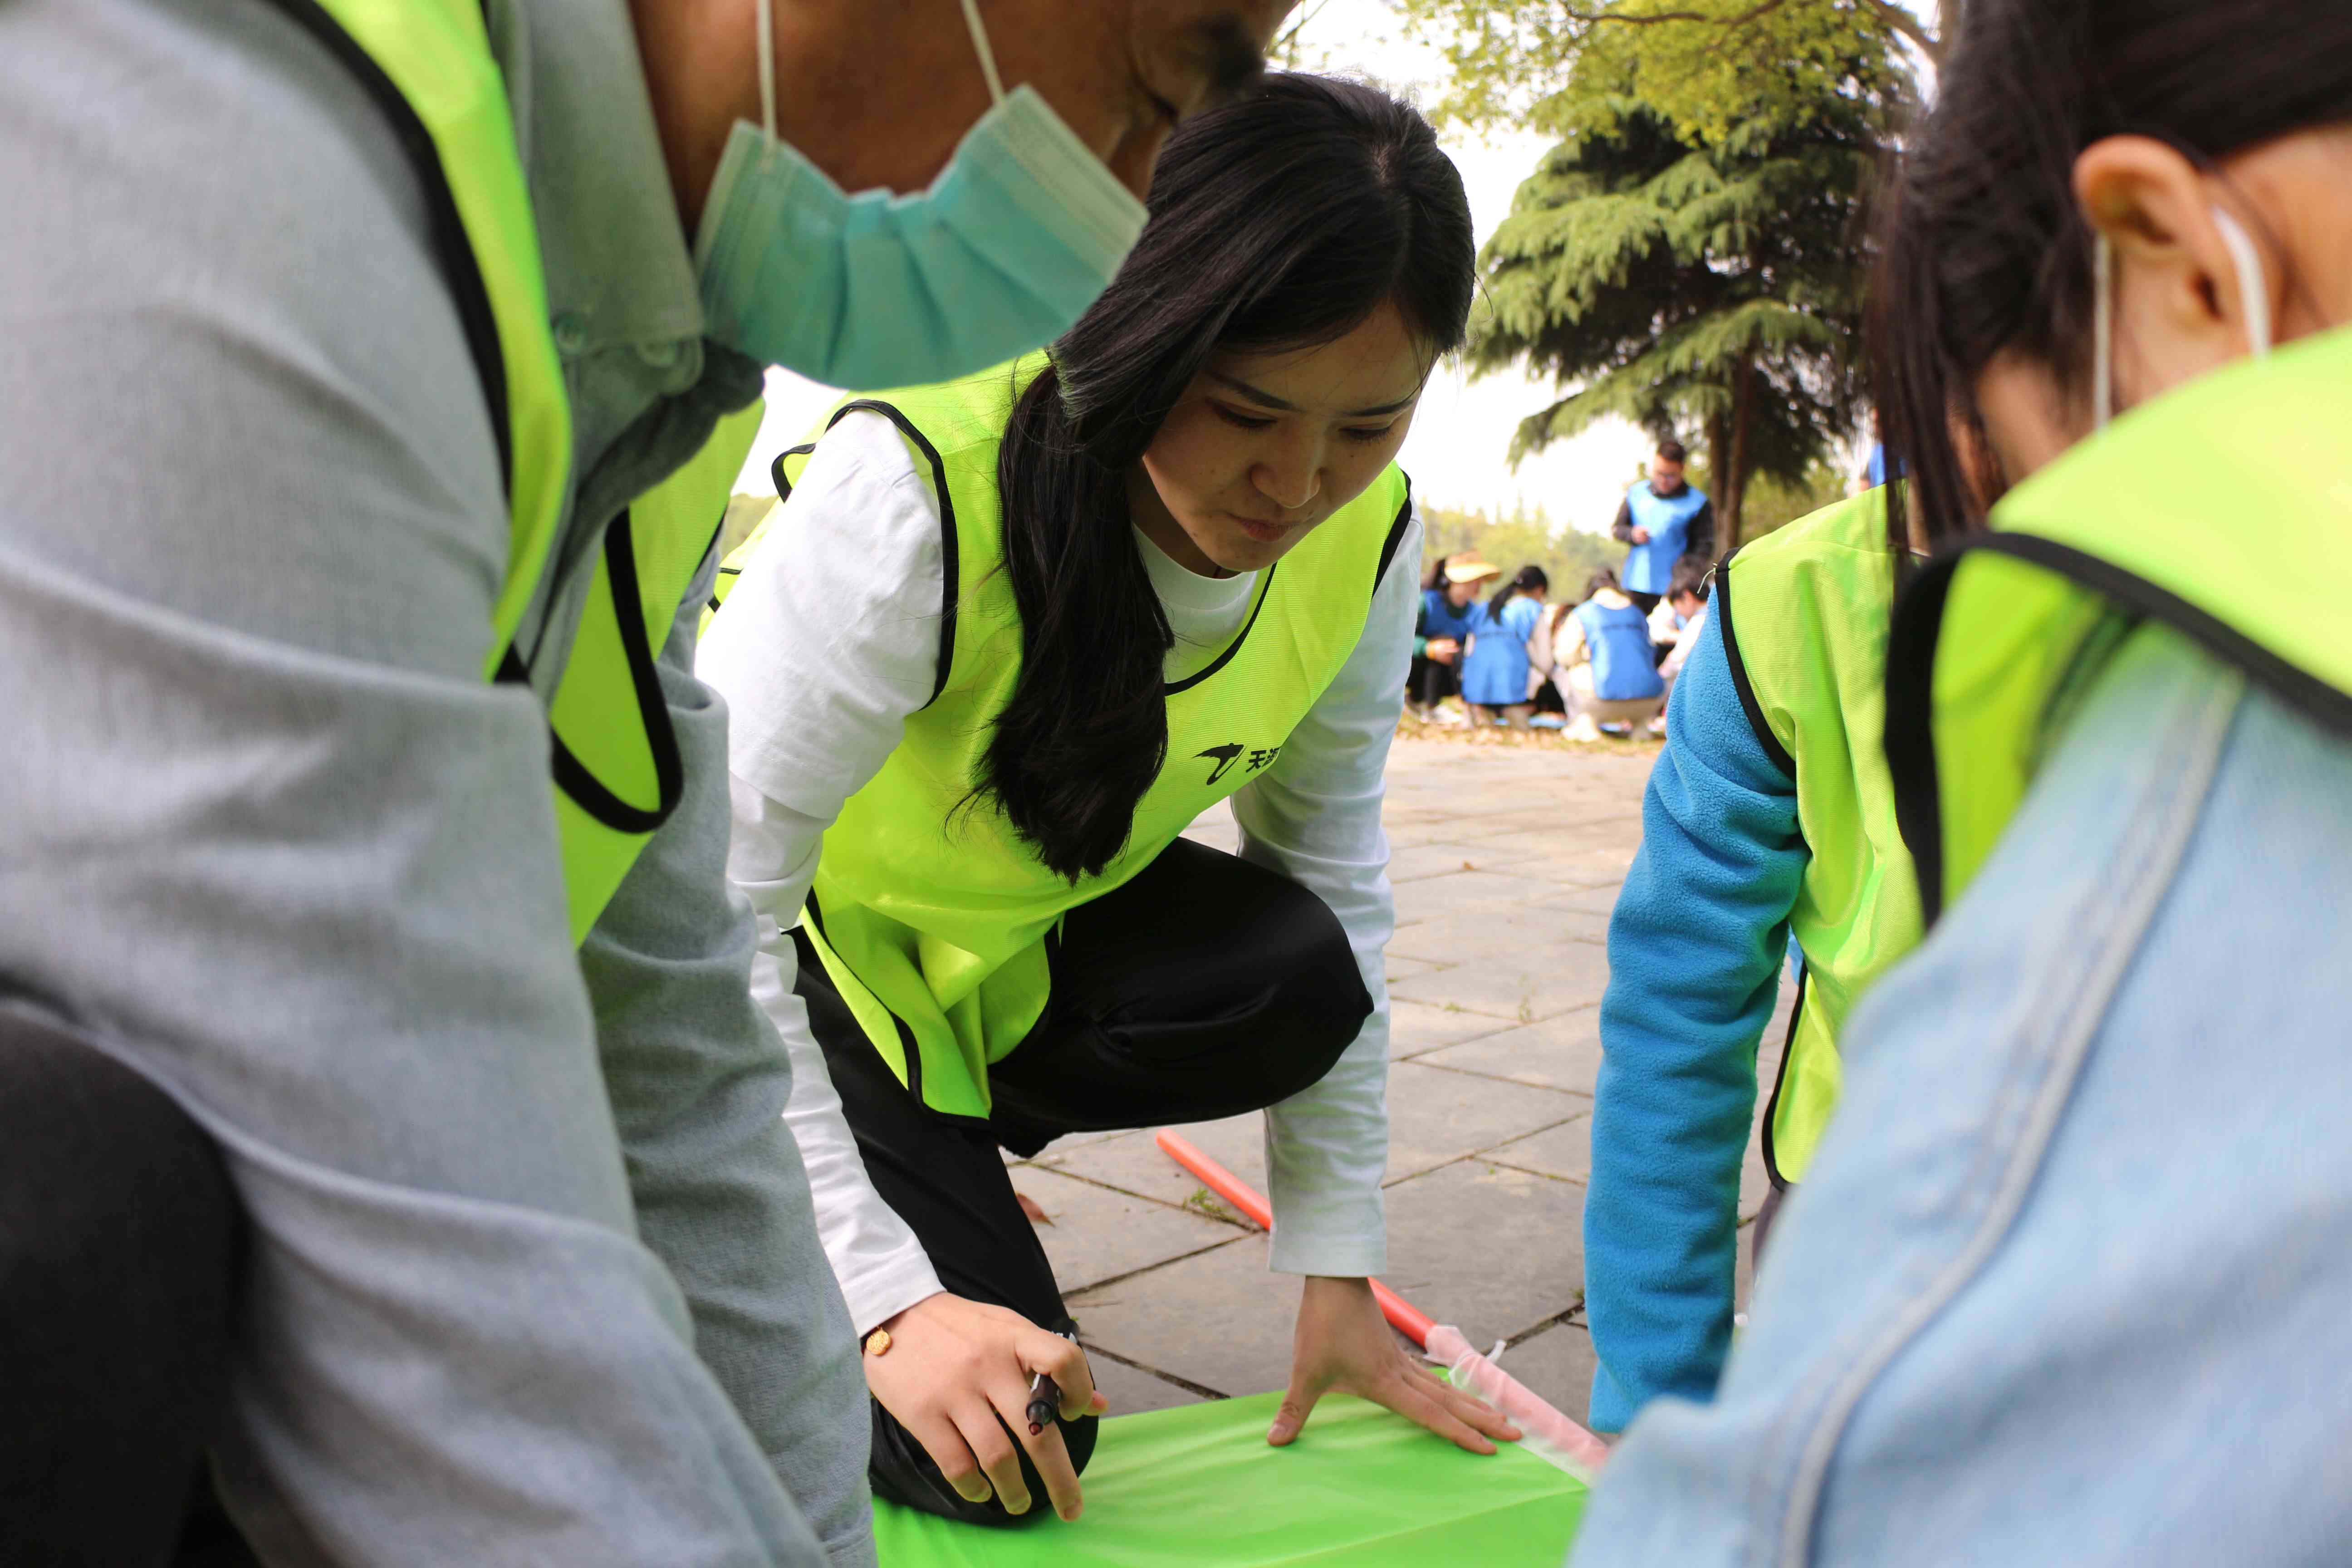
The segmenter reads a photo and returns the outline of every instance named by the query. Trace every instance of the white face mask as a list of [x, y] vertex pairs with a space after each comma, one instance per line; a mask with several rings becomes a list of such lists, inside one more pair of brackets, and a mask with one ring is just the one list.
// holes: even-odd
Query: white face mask
[[[2231, 252], [2252, 356], [2258, 360], [2270, 353], [2273, 334], [2264, 268], [2259, 250], [2242, 226], [2229, 213], [2216, 205], [2210, 211], [2226, 247]], [[2112, 246], [2103, 231], [2096, 236], [2095, 246], [2095, 352], [2094, 382], [2095, 429], [2104, 430], [2111, 422], [2115, 409], [2113, 363], [2115, 286]]]
[[965, 17], [994, 106], [971, 130], [928, 190], [899, 196], [879, 189], [851, 195], [775, 132], [772, 0], [757, 0], [756, 16], [763, 126], [737, 122], [712, 184], [695, 253], [709, 336], [833, 386], [868, 390], [938, 382], [985, 369], [1049, 342], [1071, 325], [1108, 283], [1143, 228], [1147, 211], [1031, 86], [1003, 89], [974, 0], [962, 0]]

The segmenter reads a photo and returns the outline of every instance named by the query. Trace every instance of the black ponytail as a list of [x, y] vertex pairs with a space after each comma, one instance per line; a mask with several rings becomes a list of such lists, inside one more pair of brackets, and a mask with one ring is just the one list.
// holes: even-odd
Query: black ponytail
[[1486, 607], [1488, 616], [1498, 623], [1502, 610], [1511, 598], [1519, 595], [1549, 591], [1548, 574], [1538, 566], [1531, 563], [1525, 565], [1500, 589], [1490, 598]]
[[1023, 663], [1014, 695], [998, 718], [974, 795], [992, 800], [1049, 868], [1072, 880], [1100, 872], [1127, 845], [1136, 807], [1160, 770], [1168, 743], [1162, 669], [1173, 636], [1133, 539], [1127, 488], [1167, 415], [1217, 347], [1307, 347], [1339, 338], [1391, 300], [1432, 358], [1460, 345], [1472, 297], [1475, 246], [1461, 179], [1420, 113], [1374, 89], [1334, 79], [1287, 73], [1270, 77], [1233, 102], [1191, 119], [1172, 135], [1155, 172], [1148, 227], [1116, 280], [1052, 350], [1052, 365], [1018, 397], [999, 455], [1004, 563], [1023, 625]]

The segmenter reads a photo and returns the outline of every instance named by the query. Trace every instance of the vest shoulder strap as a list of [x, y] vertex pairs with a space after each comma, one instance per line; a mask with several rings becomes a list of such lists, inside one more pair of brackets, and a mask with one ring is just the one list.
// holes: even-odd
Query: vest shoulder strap
[[510, 641], [539, 581], [564, 502], [572, 449], [570, 411], [551, 327], [535, 222], [504, 84], [477, 0], [420, 0], [395, 5], [377, 0], [271, 0], [347, 68], [382, 110], [421, 183], [431, 247], [449, 288], [484, 393], [508, 493], [511, 522], [507, 566], [493, 610], [494, 634], [483, 669], [488, 679], [508, 666]]

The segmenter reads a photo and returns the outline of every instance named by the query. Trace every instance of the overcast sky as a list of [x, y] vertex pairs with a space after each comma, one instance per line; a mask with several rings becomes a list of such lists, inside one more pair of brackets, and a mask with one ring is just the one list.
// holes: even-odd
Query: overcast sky
[[[1400, 458], [1420, 500], [1433, 505], [1506, 511], [1521, 503], [1546, 510], [1554, 522], [1605, 531], [1625, 486], [1636, 478], [1647, 453], [1641, 431], [1621, 421], [1609, 420], [1522, 462], [1515, 471], [1507, 461], [1510, 437], [1518, 420], [1559, 395], [1546, 378], [1534, 381], [1517, 372], [1496, 373], [1471, 384], [1458, 367], [1444, 363], [1433, 373]], [[1369, 77], [1403, 96], [1427, 105], [1443, 91], [1443, 58], [1412, 42], [1381, 0], [1304, 0], [1306, 53], [1315, 68]], [[1515, 191], [1549, 143], [1528, 132], [1481, 138], [1453, 132], [1442, 140], [1461, 170], [1481, 245], [1508, 213]], [[738, 489], [765, 492], [768, 468], [775, 453], [801, 439], [839, 395], [779, 369], [768, 377], [769, 413]]]

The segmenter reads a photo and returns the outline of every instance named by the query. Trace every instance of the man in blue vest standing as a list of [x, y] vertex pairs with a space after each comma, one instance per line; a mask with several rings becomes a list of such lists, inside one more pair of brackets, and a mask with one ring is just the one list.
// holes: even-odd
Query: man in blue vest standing
[[1612, 536], [1630, 546], [1620, 577], [1622, 590], [1646, 616], [1669, 589], [1675, 561], [1687, 552], [1713, 558], [1717, 527], [1709, 497], [1685, 481], [1686, 448], [1671, 437], [1660, 442], [1650, 463], [1648, 478], [1630, 488], [1612, 529]]

